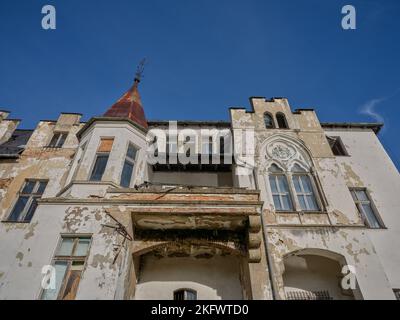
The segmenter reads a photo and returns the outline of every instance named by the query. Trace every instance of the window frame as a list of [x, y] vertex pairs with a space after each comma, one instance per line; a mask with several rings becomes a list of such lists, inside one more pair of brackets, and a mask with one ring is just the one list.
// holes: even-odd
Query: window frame
[[212, 135], [204, 135], [200, 136], [201, 145], [200, 154], [204, 156], [210, 156], [214, 154], [213, 152], [214, 150], [214, 140]]
[[[264, 112], [263, 117], [263, 122], [265, 129], [274, 129], [278, 127], [275, 125], [275, 121], [273, 116], [272, 114], [268, 112]], [[267, 115], [271, 120], [271, 125], [272, 126], [268, 127], [266, 125], [265, 119]]]
[[[92, 167], [88, 180], [92, 182], [98, 182], [102, 181], [103, 176], [106, 170], [108, 164], [110, 153], [111, 152], [96, 152]], [[101, 157], [102, 156], [106, 156], [108, 157], [107, 160], [104, 170], [99, 180], [91, 178], [93, 177], [93, 176], [96, 165], [96, 163], [99, 157]]]
[[[62, 148], [65, 143], [66, 140], [68, 136], [68, 132], [59, 131], [55, 131], [57, 132], [54, 132], [52, 137], [48, 145], [46, 146], [49, 148]], [[56, 140], [53, 146], [52, 144], [53, 140], [57, 135], [59, 136]], [[59, 144], [61, 140], [62, 142], [62, 144], [60, 146]], [[65, 137], [64, 138], [64, 139], [61, 138]]]
[[[61, 234], [58, 240], [58, 242], [51, 262], [51, 266], [54, 266], [58, 262], [66, 262], [67, 266], [56, 297], [55, 300], [61, 300], [61, 297], [65, 294], [65, 290], [67, 285], [71, 268], [74, 262], [83, 262], [81, 271], [80, 276], [80, 280], [77, 288], [75, 293], [77, 293], [83, 273], [85, 271], [89, 255], [93, 241], [93, 234]], [[80, 239], [89, 239], [89, 244], [85, 256], [73, 256], [76, 250]], [[71, 251], [71, 255], [62, 255], [58, 254], [61, 248], [64, 239], [73, 239], [74, 241]], [[39, 300], [43, 300], [44, 294], [46, 289], [41, 288], [39, 296]]]
[[[110, 156], [115, 144], [115, 136], [102, 136], [98, 138], [100, 139], [99, 140], [95, 155], [91, 165], [91, 168], [89, 172], [88, 179], [86, 180], [93, 182], [101, 182], [104, 175], [105, 170], [106, 171]], [[108, 155], [108, 157], [107, 162], [101, 177], [99, 180], [92, 180], [92, 176], [95, 168], [96, 162], [99, 156], [105, 156], [103, 155]], [[104, 140], [112, 140], [110, 151], [98, 151], [100, 147], [101, 147]]]
[[[176, 301], [194, 301], [198, 300], [198, 295], [196, 290], [188, 288], [180, 288], [173, 291], [173, 300]], [[180, 292], [183, 292], [184, 299], [182, 300], [175, 299], [175, 295]], [[187, 299], [187, 293], [189, 293], [189, 292], [194, 294], [195, 298], [196, 299]]]
[[[25, 179], [23, 184], [17, 194], [17, 196], [12, 205], [7, 217], [3, 222], [18, 223], [30, 223], [34, 215], [36, 208], [34, 210], [30, 219], [25, 221], [25, 219], [30, 209], [34, 199], [41, 199], [46, 190], [49, 180], [47, 179]], [[20, 198], [21, 197], [29, 197], [21, 212], [18, 216], [18, 220], [10, 219], [13, 212]], [[28, 182], [34, 182], [35, 184], [31, 192], [27, 193], [23, 192], [23, 191], [26, 186]], [[41, 194], [37, 192], [42, 182], [45, 182], [46, 184]]]
[[[386, 227], [373, 201], [367, 188], [363, 187], [349, 187], [349, 190], [352, 198], [357, 208], [359, 214], [362, 220], [366, 226], [370, 229], [385, 229]], [[373, 227], [368, 220], [367, 216], [364, 212], [362, 205], [368, 203], [377, 222], [379, 226], [380, 227]], [[359, 200], [356, 195], [355, 193], [356, 191], [360, 191], [364, 192], [368, 200]]]
[[[347, 150], [347, 149], [344, 144], [343, 141], [340, 136], [330, 136], [326, 135], [330, 148], [332, 152], [335, 157], [349, 157], [350, 155]], [[340, 146], [340, 147], [343, 154], [335, 154], [334, 149], [334, 145], [337, 144]], [[330, 143], [333, 141], [333, 144]]]
[[[178, 138], [175, 134], [166, 134], [166, 154], [169, 155], [169, 154], [173, 155], [178, 154], [179, 151]], [[174, 146], [174, 150], [171, 149], [173, 149], [172, 146]], [[171, 143], [172, 142], [174, 143]]]
[[[286, 171], [282, 169], [279, 165], [274, 162], [272, 162], [267, 171], [266, 183], [267, 183], [270, 196], [270, 201], [274, 206], [275, 212], [280, 213], [326, 213], [326, 203], [323, 192], [318, 185], [318, 177], [308, 170], [299, 165], [303, 172], [297, 172], [293, 171], [293, 165], [290, 171]], [[292, 210], [279, 210], [275, 207], [275, 203], [273, 197], [274, 193], [272, 191], [271, 185], [269, 179], [273, 175], [281, 175], [285, 176], [288, 184], [289, 192], [289, 198], [291, 202], [292, 206]], [[303, 175], [308, 176], [311, 186], [315, 201], [318, 207], [318, 210], [306, 210], [302, 209], [300, 204], [294, 183], [293, 176], [297, 175]], [[272, 166], [275, 165], [280, 171], [270, 171]]]
[[[319, 191], [316, 187], [315, 183], [314, 178], [310, 173], [306, 172], [292, 172], [291, 174], [291, 178], [293, 185], [293, 190], [297, 200], [299, 203], [299, 211], [304, 212], [310, 213], [311, 212], [322, 212], [323, 207], [324, 207], [322, 203], [319, 195]], [[314, 198], [318, 208], [316, 209], [305, 209], [301, 208], [301, 206], [298, 193], [294, 185], [294, 181], [293, 177], [297, 177], [295, 176], [302, 177], [300, 176], [305, 176], [309, 178], [312, 193], [311, 194]], [[306, 193], [304, 191], [304, 187], [301, 178], [299, 180], [302, 191], [301, 196], [303, 196], [305, 200], [307, 208], [309, 206], [307, 198], [310, 194], [310, 192]]]
[[[124, 167], [127, 161], [128, 162], [133, 165], [132, 171], [129, 182], [129, 185], [124, 188], [129, 188], [132, 182], [132, 178], [135, 174], [135, 172], [137, 161], [138, 155], [140, 151], [140, 148], [134, 143], [130, 141], [127, 144], [124, 161], [122, 167], [120, 179], [120, 185], [122, 186], [121, 182], [122, 182]], [[135, 149], [135, 153], [134, 157], [136, 157], [133, 159], [128, 156], [128, 151], [130, 146], [131, 146]]]
[[[282, 112], [277, 112], [275, 115], [276, 118], [277, 128], [282, 129], [289, 129], [288, 121], [287, 120], [286, 115]], [[284, 125], [282, 128], [279, 123], [279, 118], [282, 118], [284, 123]]]
[[[276, 212], [282, 213], [283, 212], [294, 212], [295, 210], [295, 202], [293, 198], [292, 192], [289, 180], [287, 175], [283, 172], [279, 173], [280, 172], [269, 172], [268, 175], [268, 180], [270, 191], [271, 191], [272, 201]], [[280, 187], [278, 181], [278, 176], [282, 176], [285, 180], [288, 188], [287, 193], [288, 198], [291, 206], [291, 208], [287, 209], [277, 209], [275, 203], [274, 199], [274, 195], [277, 195], [279, 198], [280, 204], [282, 208], [282, 196], [283, 192], [281, 192]], [[273, 193], [270, 180], [271, 176], [275, 178], [275, 185], [276, 183], [278, 193]]]

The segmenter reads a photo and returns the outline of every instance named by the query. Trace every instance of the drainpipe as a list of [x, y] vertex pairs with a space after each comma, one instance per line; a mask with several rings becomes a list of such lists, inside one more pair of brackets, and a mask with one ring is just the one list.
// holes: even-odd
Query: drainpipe
[[[268, 250], [267, 229], [265, 222], [264, 224], [263, 209], [260, 216], [261, 217], [261, 221], [263, 232], [264, 247], [265, 247], [267, 265], [268, 267], [268, 274], [271, 285], [271, 291], [273, 300], [279, 300], [279, 297], [275, 282], [272, 275], [273, 271], [273, 265], [269, 250]], [[257, 176], [258, 178], [258, 170], [256, 169], [254, 170], [253, 171], [253, 176], [255, 187], [258, 191], [259, 189], [260, 191]], [[264, 203], [263, 206], [264, 208]]]

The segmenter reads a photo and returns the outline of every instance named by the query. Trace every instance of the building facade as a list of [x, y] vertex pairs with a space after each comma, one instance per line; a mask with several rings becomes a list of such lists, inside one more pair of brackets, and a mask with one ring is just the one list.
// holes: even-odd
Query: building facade
[[134, 85], [102, 116], [81, 123], [81, 114], [61, 113], [56, 121], [42, 120], [34, 130], [17, 130], [20, 120], [10, 119], [7, 111], [0, 112], [0, 299], [266, 299], [397, 299], [400, 287], [400, 253], [397, 247], [400, 242], [400, 179], [398, 171], [385, 151], [377, 136], [382, 124], [370, 123], [321, 123], [313, 109], [291, 110], [287, 99], [251, 97], [251, 112], [243, 108], [230, 108], [230, 121], [146, 121], [138, 89], [139, 79], [135, 79]]

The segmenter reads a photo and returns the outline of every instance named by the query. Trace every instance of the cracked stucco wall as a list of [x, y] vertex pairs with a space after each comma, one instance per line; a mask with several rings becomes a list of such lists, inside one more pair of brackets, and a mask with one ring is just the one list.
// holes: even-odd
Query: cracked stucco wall
[[368, 236], [374, 245], [380, 259], [390, 282], [392, 288], [400, 288], [400, 253], [398, 249], [398, 243], [400, 243], [400, 221], [399, 217], [400, 209], [400, 201], [399, 197], [400, 189], [400, 175], [375, 133], [370, 130], [330, 130], [326, 133], [333, 136], [340, 136], [350, 156], [351, 157], [337, 157], [337, 163], [344, 177], [345, 182], [348, 187], [358, 187], [367, 188], [370, 196], [384, 224], [387, 229], [373, 230], [367, 230]]
[[[342, 132], [325, 132], [313, 110], [306, 109], [292, 113], [286, 99], [280, 98], [269, 100], [262, 98], [252, 98], [253, 112], [247, 112], [243, 109], [231, 109], [232, 128], [254, 128], [256, 143], [255, 171], [256, 183], [243, 177], [237, 179], [239, 187], [260, 188], [260, 197], [264, 201], [263, 212], [265, 223], [268, 231], [267, 235], [274, 268], [274, 275], [278, 280], [279, 293], [283, 298], [283, 286], [281, 278], [284, 255], [297, 250], [312, 248], [334, 252], [344, 257], [347, 263], [355, 265], [362, 296], [367, 299], [381, 298], [394, 299], [391, 289], [399, 286], [398, 278], [400, 262], [396, 253], [392, 256], [395, 244], [399, 242], [399, 219], [394, 216], [399, 210], [399, 203], [394, 193], [400, 191], [398, 173], [384, 151], [382, 146], [372, 131], [365, 130], [360, 133], [348, 130], [343, 138], [351, 157], [334, 157], [325, 135], [342, 136]], [[281, 135], [288, 146], [296, 147], [290, 142], [293, 139], [304, 145], [312, 160], [312, 165], [316, 173], [316, 180], [320, 187], [326, 208], [323, 213], [276, 213], [269, 187], [268, 176], [265, 168], [269, 160], [265, 158], [265, 142]], [[385, 219], [394, 228], [393, 232], [385, 230], [368, 230], [364, 225], [348, 189], [351, 186], [371, 187], [372, 194], [378, 205], [378, 209], [386, 206], [384, 211], [392, 218]], [[290, 129], [265, 129], [263, 117], [266, 111], [274, 117], [277, 112], [284, 112]], [[376, 163], [381, 163], [380, 170], [375, 169]], [[385, 186], [385, 180], [390, 182]], [[378, 253], [381, 246], [382, 253]], [[378, 198], [378, 192], [382, 198]]]

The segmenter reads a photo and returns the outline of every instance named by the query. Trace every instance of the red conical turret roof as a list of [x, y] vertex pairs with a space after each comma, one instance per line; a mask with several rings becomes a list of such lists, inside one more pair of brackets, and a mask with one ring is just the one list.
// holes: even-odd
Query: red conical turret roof
[[137, 124], [146, 129], [148, 128], [147, 122], [142, 105], [140, 95], [138, 90], [138, 86], [140, 79], [136, 76], [133, 86], [115, 103], [110, 107], [104, 115], [106, 117], [129, 118]]

